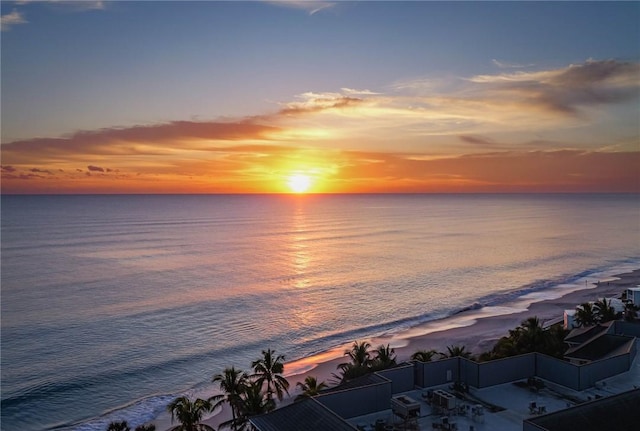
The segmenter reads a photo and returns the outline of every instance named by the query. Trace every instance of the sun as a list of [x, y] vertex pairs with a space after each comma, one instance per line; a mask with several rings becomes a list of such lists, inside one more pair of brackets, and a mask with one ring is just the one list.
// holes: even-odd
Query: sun
[[288, 186], [292, 192], [297, 193], [304, 193], [308, 191], [312, 184], [310, 176], [302, 174], [294, 174], [289, 176], [287, 182]]

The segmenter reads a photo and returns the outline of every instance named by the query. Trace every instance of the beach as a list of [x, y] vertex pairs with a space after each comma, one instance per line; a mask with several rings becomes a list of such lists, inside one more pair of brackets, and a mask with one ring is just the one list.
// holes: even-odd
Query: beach
[[[446, 347], [452, 345], [463, 345], [475, 355], [491, 349], [496, 341], [529, 317], [537, 316], [542, 323], [556, 321], [562, 318], [564, 310], [574, 309], [578, 304], [603, 298], [619, 298], [626, 288], [640, 285], [640, 269], [601, 280], [588, 281], [584, 288], [563, 293], [562, 288], [556, 288], [555, 297], [527, 304], [528, 300], [535, 301], [535, 297], [524, 298], [510, 307], [486, 307], [464, 311], [453, 316], [424, 324], [386, 337], [379, 337], [368, 340], [374, 348], [381, 344], [390, 344], [395, 350], [398, 362], [408, 361], [413, 353], [419, 350], [427, 350], [446, 351]], [[290, 396], [284, 399], [280, 405], [290, 404], [299, 393], [296, 384], [303, 381], [308, 376], [313, 376], [332, 385], [338, 364], [345, 362], [344, 351], [351, 345], [345, 345], [315, 356], [285, 364], [285, 373], [290, 384]], [[230, 418], [229, 413], [226, 409], [204, 422], [217, 428], [220, 423]], [[161, 418], [156, 424], [159, 430], [163, 431], [171, 425]], [[298, 373], [294, 370], [306, 370]]]
[[[640, 268], [637, 241], [637, 200], [618, 195], [452, 196], [327, 196], [302, 202], [262, 196], [92, 196], [3, 197], [2, 338], [3, 365], [2, 422], [5, 431], [104, 431], [110, 422], [125, 420], [132, 426], [154, 422], [160, 431], [172, 425], [166, 406], [178, 396], [206, 399], [219, 392], [211, 377], [231, 366], [250, 372], [250, 364], [269, 348], [285, 356], [292, 398], [299, 394], [295, 384], [309, 374], [329, 383], [352, 342], [368, 340], [374, 348], [389, 343], [402, 362], [418, 349], [446, 350], [447, 345], [462, 344], [474, 352], [485, 350], [527, 316], [537, 314], [543, 322], [561, 319], [564, 308], [572, 309], [584, 299], [565, 295], [578, 290], [591, 300], [611, 286], [614, 297], [620, 294], [613, 277]], [[206, 420], [219, 421], [224, 417], [216, 413]]]

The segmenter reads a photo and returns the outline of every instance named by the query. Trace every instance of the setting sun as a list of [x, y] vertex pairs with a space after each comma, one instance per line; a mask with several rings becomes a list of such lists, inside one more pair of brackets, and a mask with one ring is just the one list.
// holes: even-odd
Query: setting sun
[[311, 183], [311, 179], [308, 175], [300, 174], [294, 174], [289, 177], [287, 183], [292, 192], [299, 193], [304, 193], [310, 189]]

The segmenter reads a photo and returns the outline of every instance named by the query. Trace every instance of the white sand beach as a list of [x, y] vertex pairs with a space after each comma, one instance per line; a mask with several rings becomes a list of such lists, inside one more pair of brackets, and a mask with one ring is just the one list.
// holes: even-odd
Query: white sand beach
[[[442, 351], [451, 345], [463, 345], [475, 355], [491, 349], [496, 341], [528, 317], [536, 316], [544, 323], [560, 319], [565, 309], [574, 309], [578, 304], [604, 297], [619, 297], [626, 288], [640, 285], [640, 269], [602, 280], [589, 280], [585, 287], [575, 290], [575, 286], [566, 293], [560, 287], [556, 291], [556, 297], [539, 301], [533, 294], [522, 299], [516, 306], [504, 307], [485, 307], [478, 309], [468, 310], [447, 318], [429, 322], [388, 337], [382, 337], [369, 340], [374, 348], [381, 344], [389, 344], [394, 347], [399, 362], [408, 360], [418, 349]], [[297, 382], [302, 382], [308, 376], [314, 376], [320, 381], [332, 383], [339, 363], [345, 362], [344, 351], [349, 348], [350, 344], [314, 356], [285, 364], [285, 373], [290, 383], [290, 396], [281, 403], [289, 404], [299, 392], [296, 387]], [[222, 411], [204, 422], [215, 427], [230, 417], [229, 411]], [[164, 430], [170, 427], [166, 417], [155, 422], [158, 430]]]

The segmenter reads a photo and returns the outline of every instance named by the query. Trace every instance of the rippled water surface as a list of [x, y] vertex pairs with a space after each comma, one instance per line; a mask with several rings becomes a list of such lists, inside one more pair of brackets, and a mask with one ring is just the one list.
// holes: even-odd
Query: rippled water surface
[[544, 289], [597, 272], [640, 265], [640, 203], [637, 195], [339, 195], [317, 196], [2, 196], [2, 304], [2, 430], [31, 431], [61, 429], [103, 430], [110, 419], [126, 419], [133, 425], [153, 418], [176, 395], [206, 387], [212, 375], [231, 364], [246, 368], [268, 346], [294, 360], [355, 339], [404, 328], [449, 314], [475, 303], [497, 305], [516, 295]]

